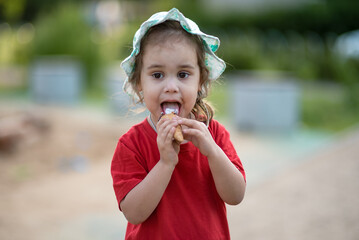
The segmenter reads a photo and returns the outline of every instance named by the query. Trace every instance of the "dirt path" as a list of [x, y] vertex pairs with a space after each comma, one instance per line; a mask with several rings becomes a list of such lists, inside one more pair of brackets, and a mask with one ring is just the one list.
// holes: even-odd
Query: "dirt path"
[[9, 153], [0, 153], [0, 239], [18, 240], [23, 239], [35, 240], [48, 239], [121, 239], [126, 224], [124, 219], [116, 208], [117, 204], [113, 192], [110, 171], [110, 164], [113, 152], [119, 136], [133, 123], [120, 121], [115, 117], [100, 113], [91, 110], [87, 111], [68, 108], [54, 108], [35, 106], [14, 106], [3, 104], [1, 110], [1, 116], [21, 116], [30, 112], [48, 123], [49, 127], [48, 132], [36, 138], [25, 136], [20, 140], [15, 152]]
[[320, 239], [333, 240], [354, 240], [359, 239], [359, 135], [359, 129], [356, 129], [340, 137], [316, 154], [308, 156], [307, 160], [296, 167], [281, 173], [262, 184], [248, 191], [244, 201], [240, 207], [229, 208], [229, 218], [233, 239], [270, 240], [316, 240]]
[[[62, 174], [54, 173], [22, 184], [12, 191], [1, 197], [1, 207], [0, 214], [1, 224], [0, 239], [92, 239], [91, 233], [96, 231], [91, 227], [104, 227], [107, 225], [113, 227], [118, 225], [119, 231], [105, 232], [106, 228], [97, 233], [101, 233], [104, 239], [110, 234], [117, 233], [120, 237], [125, 224], [124, 218], [116, 211], [116, 201], [113, 194], [111, 178], [109, 174], [109, 170], [108, 163], [94, 164], [86, 173], [70, 173]], [[108, 219], [105, 223], [100, 219]]]

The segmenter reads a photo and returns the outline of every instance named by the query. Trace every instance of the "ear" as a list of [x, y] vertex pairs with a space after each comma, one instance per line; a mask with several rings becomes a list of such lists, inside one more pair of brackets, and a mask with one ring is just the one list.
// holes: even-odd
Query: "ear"
[[142, 86], [140, 81], [139, 81], [136, 86], [136, 90], [139, 92], [143, 91], [142, 90]]
[[198, 91], [196, 92], [201, 92], [202, 91], [202, 87], [200, 83], [198, 85]]

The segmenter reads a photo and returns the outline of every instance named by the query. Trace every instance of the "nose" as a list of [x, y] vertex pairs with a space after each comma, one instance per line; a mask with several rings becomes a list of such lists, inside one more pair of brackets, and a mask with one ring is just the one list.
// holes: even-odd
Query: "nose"
[[165, 82], [165, 86], [164, 91], [167, 93], [175, 93], [179, 91], [178, 85], [177, 83], [177, 79], [173, 77], [168, 77], [170, 78], [167, 78]]

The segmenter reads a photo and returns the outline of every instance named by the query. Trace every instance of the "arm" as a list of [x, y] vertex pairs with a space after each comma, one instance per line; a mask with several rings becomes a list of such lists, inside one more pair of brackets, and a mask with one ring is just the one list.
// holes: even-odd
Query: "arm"
[[209, 164], [214, 180], [217, 191], [221, 197], [224, 202], [231, 205], [236, 205], [240, 203], [243, 199], [245, 191], [246, 185], [242, 174], [230, 160], [218, 145], [212, 149], [214, 151], [207, 156]]
[[120, 202], [120, 206], [127, 220], [133, 224], [138, 224], [146, 220], [152, 213], [158, 205], [171, 178], [174, 169], [178, 161], [179, 144], [174, 143], [172, 140], [177, 122], [166, 119], [161, 119], [157, 125], [158, 132], [157, 143], [160, 154], [160, 160], [151, 170], [144, 179], [129, 192], [124, 199]]
[[120, 206], [126, 218], [130, 223], [134, 224], [138, 224], [146, 220], [152, 213], [157, 206], [170, 180], [172, 173], [174, 169], [174, 166], [169, 165], [160, 160], [152, 169], [145, 178], [128, 193], [124, 199], [120, 202]]
[[178, 123], [188, 127], [187, 129], [183, 129], [184, 137], [198, 147], [203, 155], [207, 156], [210, 168], [215, 184], [218, 193], [224, 202], [233, 205], [239, 204], [243, 199], [245, 191], [246, 185], [242, 174], [230, 160], [220, 147], [216, 143], [206, 126], [202, 123], [194, 120], [186, 119], [180, 119]]

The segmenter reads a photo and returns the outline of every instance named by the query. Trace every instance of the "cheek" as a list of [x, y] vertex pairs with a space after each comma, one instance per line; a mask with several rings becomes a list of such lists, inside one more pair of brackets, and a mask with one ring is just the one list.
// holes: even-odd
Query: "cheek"
[[143, 93], [144, 94], [150, 92], [151, 88], [151, 85], [149, 84], [147, 79], [145, 78], [147, 77], [142, 77], [139, 82], [137, 86], [139, 91], [142, 91]]
[[187, 107], [193, 107], [195, 105], [197, 98], [198, 92], [196, 88], [195, 89], [195, 85], [193, 89], [192, 87], [190, 91], [189, 89], [187, 92], [187, 98], [189, 101], [189, 105], [191, 105]]
[[157, 101], [158, 98], [160, 94], [158, 88], [156, 88], [150, 85], [143, 85], [142, 87], [142, 91], [144, 98], [145, 101], [150, 102]]
[[145, 89], [146, 90], [142, 91], [145, 102], [147, 99], [147, 101], [153, 98], [152, 96], [153, 94], [154, 93]]

